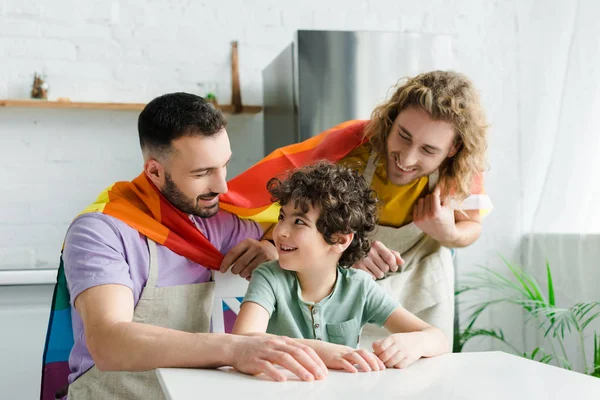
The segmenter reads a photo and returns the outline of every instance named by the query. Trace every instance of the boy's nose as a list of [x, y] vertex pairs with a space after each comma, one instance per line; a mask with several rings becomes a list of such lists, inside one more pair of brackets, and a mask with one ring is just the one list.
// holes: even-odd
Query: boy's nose
[[275, 228], [273, 234], [283, 238], [285, 238], [289, 237], [289, 233], [287, 229], [281, 224], [278, 224]]

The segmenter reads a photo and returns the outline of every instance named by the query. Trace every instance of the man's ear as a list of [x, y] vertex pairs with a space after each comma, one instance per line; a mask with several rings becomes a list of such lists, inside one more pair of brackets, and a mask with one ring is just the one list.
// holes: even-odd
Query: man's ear
[[354, 237], [354, 233], [344, 234], [339, 233], [332, 236], [335, 243], [333, 246], [333, 250], [337, 253], [342, 254], [349, 246], [352, 242]]
[[447, 158], [450, 158], [455, 156], [461, 148], [462, 146], [462, 142], [460, 138], [458, 136], [454, 141], [452, 146], [447, 156]]
[[144, 172], [154, 185], [160, 188], [164, 185], [165, 179], [165, 172], [164, 168], [160, 162], [152, 158], [150, 158], [144, 162]]

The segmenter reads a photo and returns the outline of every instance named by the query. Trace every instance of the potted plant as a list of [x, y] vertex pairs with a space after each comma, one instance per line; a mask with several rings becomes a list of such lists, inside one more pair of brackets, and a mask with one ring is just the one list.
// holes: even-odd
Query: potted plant
[[[489, 268], [479, 267], [478, 271], [468, 274], [466, 280], [456, 291], [459, 301], [468, 292], [481, 294], [475, 298], [486, 300], [477, 300], [469, 304], [467, 317], [463, 329], [455, 332], [454, 351], [460, 352], [468, 341], [477, 337], [487, 337], [501, 342], [513, 353], [530, 359], [572, 370], [576, 369], [593, 376], [600, 377], [600, 334], [594, 331], [591, 358], [586, 354], [584, 333], [589, 324], [600, 316], [600, 302], [596, 301], [581, 302], [564, 309], [556, 305], [552, 275], [550, 265], [546, 261], [547, 286], [545, 292], [532, 274], [502, 258], [507, 269], [508, 277]], [[542, 336], [544, 345], [529, 349], [519, 349], [507, 339], [502, 329], [492, 329], [478, 326], [477, 321], [485, 310], [500, 304], [507, 304], [525, 313], [526, 328], [533, 329]], [[574, 368], [564, 345], [570, 342], [574, 344], [583, 361], [579, 368]]]

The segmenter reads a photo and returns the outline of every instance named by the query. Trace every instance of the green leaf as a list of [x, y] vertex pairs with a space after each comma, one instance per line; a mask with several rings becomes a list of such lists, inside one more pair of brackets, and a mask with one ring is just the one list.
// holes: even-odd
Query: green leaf
[[597, 312], [597, 313], [593, 315], [582, 323], [581, 328], [581, 330], [584, 330], [589, 324], [590, 323], [600, 315], [600, 312]]
[[530, 358], [533, 360], [535, 359], [535, 355], [539, 352], [540, 348], [538, 346], [532, 353]]
[[465, 287], [455, 290], [455, 296], [457, 296], [457, 297], [464, 293], [469, 292], [467, 291], [477, 290], [476, 288], [472, 287]]
[[547, 354], [546, 356], [542, 357], [539, 361], [539, 362], [547, 364], [554, 359], [554, 355], [552, 354]]
[[513, 274], [513, 276], [517, 278], [522, 287], [527, 293], [528, 297], [531, 299], [537, 299], [537, 298], [532, 292], [529, 287], [526, 283], [522, 276], [513, 265], [509, 262], [503, 257], [501, 257], [506, 265], [510, 269]]
[[592, 301], [594, 302], [584, 302], [578, 303], [571, 307], [578, 320], [579, 319], [581, 319], [596, 306], [598, 302]]
[[582, 329], [586, 326], [598, 316], [598, 312], [587, 319], [583, 319], [597, 307], [600, 306], [600, 302], [594, 301], [591, 302], [579, 303], [572, 307], [573, 313], [576, 320], [581, 325]]
[[526, 287], [517, 284], [511, 281], [497, 272], [490, 269], [486, 267], [480, 266], [487, 274], [473, 274], [472, 276], [482, 283], [478, 286], [482, 287], [486, 287], [500, 292], [504, 289], [510, 289], [517, 292], [519, 294], [524, 297], [530, 297], [529, 292]]
[[486, 337], [490, 338], [495, 339], [502, 342], [512, 350], [514, 354], [522, 354], [516, 347], [506, 340], [503, 331], [500, 329], [495, 330], [487, 329], [477, 329], [470, 331], [466, 331], [460, 336], [462, 347], [470, 340], [476, 337]]
[[554, 326], [554, 324], [550, 323], [548, 327], [544, 333], [543, 336], [544, 338], [547, 337], [550, 332]]
[[593, 360], [592, 370], [590, 373], [590, 375], [600, 378], [600, 335], [598, 335], [595, 330], [594, 333], [594, 345], [593, 349], [594, 353], [592, 358]]
[[469, 323], [467, 326], [466, 331], [470, 331], [481, 314], [486, 309], [489, 304], [484, 304], [478, 308], [475, 312], [473, 312], [469, 318]]
[[549, 262], [547, 259], [546, 261], [547, 278], [548, 282], [548, 301], [551, 306], [555, 306], [555, 297], [553, 285], [553, 281], [550, 267]]
[[528, 282], [529, 284], [530, 289], [534, 292], [534, 297], [538, 300], [542, 302], [547, 303], [547, 302], [542, 292], [541, 288], [539, 284], [533, 275], [529, 273], [522, 269], [519, 269], [520, 273], [524, 280]]
[[599, 305], [599, 303], [595, 301], [590, 301], [592, 302], [587, 302], [579, 303], [580, 311], [580, 319], [585, 317], [589, 312]]

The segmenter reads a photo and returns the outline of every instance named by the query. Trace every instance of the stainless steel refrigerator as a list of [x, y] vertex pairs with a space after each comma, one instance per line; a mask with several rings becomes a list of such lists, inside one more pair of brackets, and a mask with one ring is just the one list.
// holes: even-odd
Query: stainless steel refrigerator
[[354, 119], [368, 119], [373, 108], [391, 94], [390, 89], [402, 78], [435, 69], [449, 69], [453, 68], [452, 37], [445, 35], [435, 35], [395, 32], [312, 31], [299, 30], [294, 39], [263, 71], [264, 131], [265, 155], [279, 147], [304, 140], [344, 121]]

